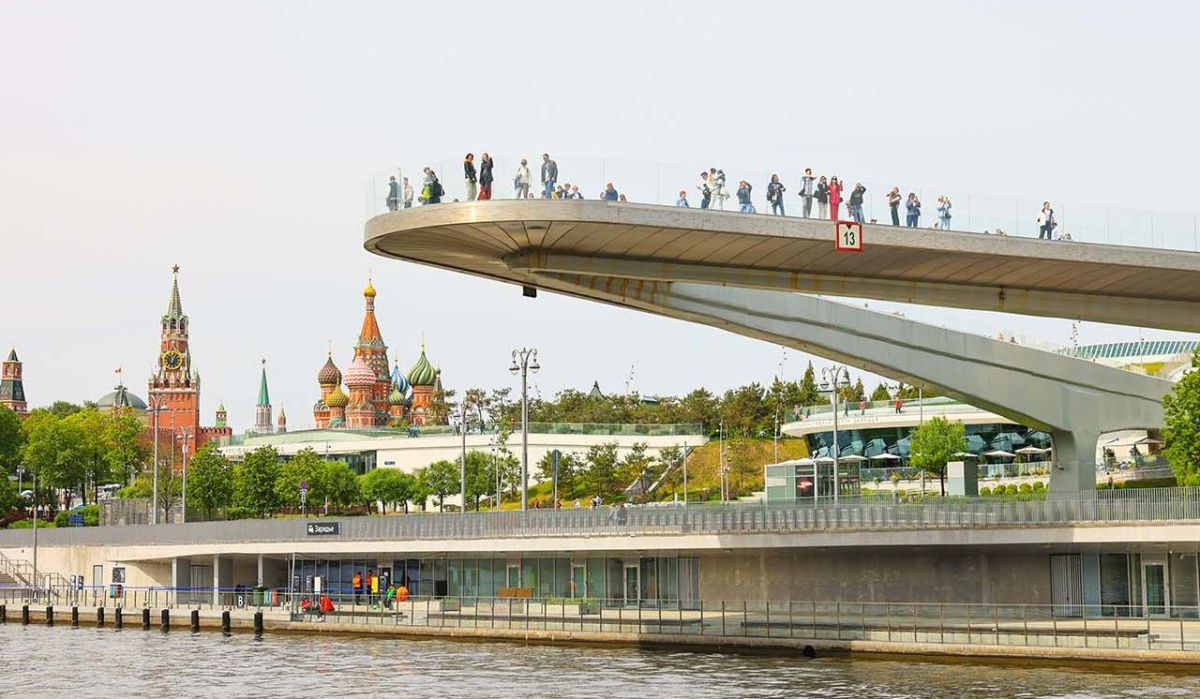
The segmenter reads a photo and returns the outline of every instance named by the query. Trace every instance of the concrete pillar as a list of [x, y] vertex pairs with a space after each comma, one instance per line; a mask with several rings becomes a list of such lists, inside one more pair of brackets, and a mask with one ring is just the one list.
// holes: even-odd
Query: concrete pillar
[[219, 555], [214, 555], [212, 562], [213, 595], [212, 602], [214, 607], [219, 606], [221, 602], [220, 595], [220, 589], [222, 585], [221, 564], [221, 559]]
[[1051, 432], [1053, 448], [1052, 457], [1055, 464], [1050, 476], [1049, 491], [1054, 494], [1096, 490], [1095, 452], [1099, 436], [1099, 432], [1069, 431], [1056, 431]]
[[260, 553], [257, 557], [257, 586], [262, 587], [264, 584], [264, 556]]

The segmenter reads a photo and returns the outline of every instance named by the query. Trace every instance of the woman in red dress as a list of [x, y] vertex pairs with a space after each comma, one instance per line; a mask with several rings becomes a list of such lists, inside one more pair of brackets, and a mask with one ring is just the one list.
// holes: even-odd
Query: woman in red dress
[[843, 186], [841, 182], [836, 175], [831, 177], [829, 185], [829, 195], [831, 211], [831, 219], [835, 221], [839, 220], [839, 207], [841, 202]]

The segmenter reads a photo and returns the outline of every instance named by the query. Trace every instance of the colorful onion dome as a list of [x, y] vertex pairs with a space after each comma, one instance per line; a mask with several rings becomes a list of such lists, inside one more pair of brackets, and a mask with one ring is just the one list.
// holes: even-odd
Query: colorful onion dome
[[407, 394], [409, 389], [409, 383], [406, 377], [399, 369], [398, 362], [395, 362], [393, 368], [391, 379], [394, 389], [398, 391], [401, 395]]
[[374, 298], [376, 295], [376, 291], [370, 279], [367, 285], [364, 289], [363, 293], [364, 297], [370, 298]]
[[345, 408], [349, 402], [349, 398], [339, 385], [336, 385], [324, 400], [325, 405], [331, 408]]
[[355, 358], [347, 370], [344, 374], [344, 382], [350, 389], [370, 387], [376, 382], [377, 378], [374, 372], [361, 356]]
[[322, 386], [328, 386], [340, 384], [343, 375], [333, 362], [330, 354], [325, 363], [318, 373], [318, 383]]
[[414, 387], [430, 387], [434, 386], [437, 376], [437, 371], [429, 361], [426, 356], [423, 345], [422, 347], [420, 357], [408, 372], [408, 380], [410, 385]]
[[401, 406], [405, 405], [405, 396], [398, 389], [394, 383], [393, 387], [388, 397], [388, 403], [392, 406]]

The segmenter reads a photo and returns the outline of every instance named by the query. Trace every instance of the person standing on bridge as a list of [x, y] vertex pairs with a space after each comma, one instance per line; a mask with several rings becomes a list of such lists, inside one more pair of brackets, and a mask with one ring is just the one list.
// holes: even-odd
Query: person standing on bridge
[[917, 227], [919, 223], [920, 212], [921, 204], [915, 193], [910, 192], [906, 202], [906, 211], [907, 209], [906, 223], [907, 227]]
[[849, 198], [848, 206], [852, 219], [860, 224], [864, 222], [864, 217], [862, 209], [863, 205], [863, 196], [866, 190], [865, 186], [857, 182]]
[[412, 207], [414, 195], [414, 191], [410, 183], [409, 178], [404, 177], [402, 190], [403, 192], [403, 207], [407, 209]]
[[777, 174], [772, 174], [767, 189], [767, 199], [771, 206], [772, 213], [778, 215], [785, 215], [783, 195], [786, 190], [780, 181]]
[[898, 187], [893, 187], [888, 194], [888, 204], [890, 211], [892, 226], [900, 226], [898, 209], [902, 200], [902, 196]]
[[544, 153], [541, 169], [541, 181], [543, 185], [543, 198], [552, 198], [557, 180], [558, 176], [558, 168], [556, 162], [551, 159], [548, 153]]
[[720, 210], [724, 210], [725, 201], [730, 197], [726, 189], [726, 176], [722, 169], [710, 168], [708, 180], [712, 191], [712, 199]]
[[690, 208], [687, 198], [686, 190], [681, 190], [679, 193], [679, 197], [676, 202], [676, 207], [681, 208]]
[[746, 181], [742, 180], [739, 184], [736, 194], [738, 200], [741, 213], [756, 213], [751, 198], [752, 186]]
[[823, 219], [828, 219], [829, 187], [825, 176], [821, 176], [816, 186], [814, 196], [818, 203], [818, 218]]
[[829, 193], [831, 212], [831, 219], [835, 221], [839, 220], [839, 210], [842, 197], [843, 186], [836, 175], [831, 176], [829, 184]]
[[1037, 221], [1039, 228], [1039, 239], [1051, 240], [1053, 231], [1057, 224], [1054, 212], [1047, 200], [1038, 214]]
[[951, 221], [951, 209], [952, 205], [948, 196], [943, 195], [938, 198], [938, 205], [937, 210], [939, 216], [940, 226], [941, 230], [949, 230]]
[[468, 153], [465, 157], [464, 162], [464, 170], [466, 197], [466, 201], [474, 201], [477, 196], [477, 184], [476, 169], [474, 163], [474, 157], [472, 153]]
[[606, 186], [602, 198], [607, 201], [618, 201], [619, 197], [618, 191], [614, 187], [613, 183], [609, 182]]
[[395, 176], [390, 176], [388, 184], [388, 193], [386, 201], [388, 211], [393, 212], [397, 211], [399, 207], [400, 195], [399, 185]]
[[526, 159], [522, 158], [514, 179], [514, 194], [516, 198], [521, 199], [528, 198], [531, 178]]
[[700, 206], [701, 209], [708, 209], [710, 205], [712, 196], [712, 184], [709, 173], [705, 171], [700, 172], [700, 182], [697, 187], [700, 191], [702, 195]]
[[803, 218], [811, 218], [812, 204], [815, 188], [815, 178], [813, 177], [811, 168], [806, 168], [803, 176], [801, 180], [801, 189], [799, 193], [803, 200]]
[[493, 169], [494, 164], [492, 159], [487, 152], [482, 154], [479, 169], [479, 181], [480, 187], [479, 200], [492, 200], [492, 184], [494, 180]]

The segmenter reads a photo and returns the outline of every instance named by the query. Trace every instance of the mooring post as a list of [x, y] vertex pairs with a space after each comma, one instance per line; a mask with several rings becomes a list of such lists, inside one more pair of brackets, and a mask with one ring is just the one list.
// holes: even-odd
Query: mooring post
[[47, 606], [45, 613], [45, 622], [47, 626], [54, 626], [54, 611], [52, 606]]
[[170, 614], [169, 609], [165, 608], [161, 610], [161, 630], [165, 633], [169, 631], [170, 623]]
[[222, 611], [221, 624], [222, 631], [226, 634], [230, 634], [231, 623], [231, 619], [230, 612], [227, 610]]
[[104, 607], [100, 607], [96, 609], [96, 622], [97, 628], [103, 628], [105, 623], [105, 611]]
[[77, 606], [72, 606], [71, 613], [71, 622], [72, 628], [77, 628], [79, 624], [79, 612]]
[[254, 613], [254, 632], [256, 636], [262, 636], [263, 632], [263, 614], [260, 610]]
[[199, 615], [199, 610], [191, 610], [190, 617], [190, 624], [192, 632], [199, 632], [200, 628]]
[[123, 628], [123, 607], [117, 606], [114, 611], [114, 624], [115, 628], [119, 630]]
[[29, 606], [27, 604], [22, 606], [22, 624], [27, 626], [30, 622]]
[[149, 630], [151, 623], [151, 616], [149, 608], [142, 608], [142, 626], [143, 630]]
[[0, 624], [4, 624], [7, 623], [7, 610], [6, 605], [0, 603]]

